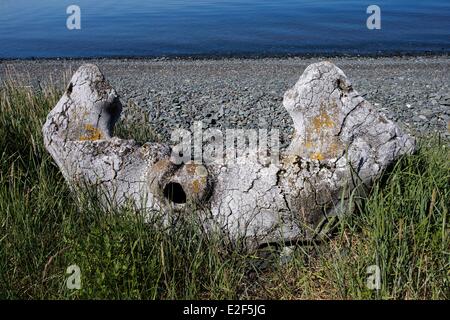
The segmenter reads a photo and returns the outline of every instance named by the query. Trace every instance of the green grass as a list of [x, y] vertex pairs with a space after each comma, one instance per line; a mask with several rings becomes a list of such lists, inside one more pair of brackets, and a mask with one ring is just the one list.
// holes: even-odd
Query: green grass
[[[2, 84], [0, 94], [0, 299], [74, 299], [78, 298], [167, 299], [448, 299], [450, 295], [450, 250], [448, 213], [450, 194], [449, 145], [435, 138], [423, 140], [417, 154], [402, 158], [384, 179], [376, 184], [368, 198], [355, 200], [358, 211], [353, 215], [342, 219], [329, 240], [297, 247], [290, 261], [282, 265], [275, 263], [269, 268], [258, 270], [259, 258], [229, 247], [218, 235], [206, 236], [188, 214], [177, 230], [163, 230], [155, 224], [146, 224], [131, 208], [113, 212], [102, 209], [92, 197], [74, 200], [62, 176], [43, 146], [41, 127], [49, 110], [55, 105], [61, 94], [58, 90], [44, 90], [36, 92], [12, 82]], [[119, 134], [124, 137], [138, 136], [142, 141], [154, 137], [153, 130], [134, 126], [130, 122], [120, 125]], [[82, 290], [69, 290], [66, 286], [66, 268], [74, 263], [81, 268]], [[366, 285], [366, 267], [376, 264], [381, 268], [381, 290], [369, 290]]]

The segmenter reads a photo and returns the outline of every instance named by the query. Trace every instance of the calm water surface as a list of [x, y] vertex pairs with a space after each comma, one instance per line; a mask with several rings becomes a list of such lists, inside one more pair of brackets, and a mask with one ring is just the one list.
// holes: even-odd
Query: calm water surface
[[[29, 0], [0, 0], [0, 58], [53, 57], [133, 56], [194, 55], [262, 55], [324, 53], [343, 53], [354, 54], [391, 53], [450, 52], [450, 0], [397, 0], [358, 1], [354, 0], [313, 1], [309, 0], [143, 0], [47, 0], [43, 1]], [[74, 3], [81, 8], [81, 30], [68, 30], [66, 26], [66, 8]], [[366, 10], [371, 3], [381, 7], [381, 30], [367, 30], [366, 23], [368, 16]]]

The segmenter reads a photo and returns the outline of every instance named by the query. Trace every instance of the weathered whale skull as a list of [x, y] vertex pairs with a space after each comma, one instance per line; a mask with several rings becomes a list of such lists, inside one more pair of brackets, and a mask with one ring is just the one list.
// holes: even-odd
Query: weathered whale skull
[[207, 229], [217, 227], [224, 231], [233, 239], [244, 238], [253, 246], [271, 242], [305, 240], [315, 236], [325, 222], [348, 211], [345, 205], [351, 193], [360, 190], [367, 190], [389, 165], [400, 156], [414, 151], [415, 145], [414, 139], [403, 133], [396, 124], [387, 119], [358, 94], [342, 71], [329, 61], [309, 65], [294, 87], [286, 92], [283, 103], [294, 122], [295, 136], [289, 148], [282, 152], [279, 163], [262, 163], [252, 154], [221, 164], [204, 164], [189, 163], [178, 165], [171, 162], [171, 147], [153, 142], [140, 145], [133, 140], [124, 140], [113, 136], [114, 125], [119, 118], [122, 108], [118, 95], [105, 79], [97, 66], [90, 64], [82, 65], [74, 75], [65, 93], [49, 115], [43, 129], [45, 144], [69, 184], [93, 186], [102, 190], [104, 202], [118, 206], [131, 202], [140, 208], [146, 208], [146, 216], [159, 211], [168, 216], [191, 203], [197, 204], [197, 211]]

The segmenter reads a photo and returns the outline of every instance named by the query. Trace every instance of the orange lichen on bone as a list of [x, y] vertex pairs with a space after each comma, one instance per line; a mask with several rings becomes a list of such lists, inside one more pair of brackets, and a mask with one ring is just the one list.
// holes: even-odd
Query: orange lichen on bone
[[200, 191], [200, 182], [198, 180], [194, 180], [192, 183], [193, 192], [195, 193], [199, 193]]
[[322, 105], [322, 107], [319, 114], [309, 120], [309, 124], [306, 131], [304, 147], [310, 159], [319, 161], [334, 157], [339, 153], [340, 143], [334, 135], [332, 130], [336, 127], [336, 123], [333, 120], [333, 111], [336, 105], [333, 105], [327, 109], [331, 110], [331, 116]]
[[99, 140], [103, 138], [103, 135], [100, 129], [97, 128], [90, 124], [86, 124], [85, 127], [86, 132], [87, 130], [87, 135], [81, 136], [80, 139], [82, 141], [94, 141]]
[[324, 155], [323, 154], [319, 152], [314, 152], [316, 153], [312, 153], [310, 157], [312, 160], [316, 160], [321, 161], [325, 159]]
[[323, 129], [326, 128], [333, 128], [335, 124], [334, 122], [325, 110], [322, 109], [319, 115], [313, 118], [312, 123], [315, 131], [318, 133]]

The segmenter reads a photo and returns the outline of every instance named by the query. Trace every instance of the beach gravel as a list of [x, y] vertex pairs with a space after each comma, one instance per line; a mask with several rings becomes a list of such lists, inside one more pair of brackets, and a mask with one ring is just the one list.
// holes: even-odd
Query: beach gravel
[[0, 62], [0, 81], [10, 77], [17, 78], [24, 84], [38, 89], [50, 84], [61, 86], [65, 84], [80, 64], [87, 62], [97, 64], [120, 95], [124, 105], [136, 105], [146, 111], [153, 127], [164, 140], [169, 139], [173, 128], [190, 128], [194, 121], [202, 121], [204, 128], [210, 127], [222, 129], [245, 128], [280, 129], [283, 147], [288, 145], [293, 133], [292, 121], [282, 105], [283, 94], [295, 84], [307, 66], [318, 61], [329, 60], [342, 69], [352, 82], [355, 89], [390, 119], [396, 121], [406, 131], [414, 135], [438, 133], [443, 137], [450, 137], [450, 60], [448, 56], [411, 56], [407, 57], [387, 57], [371, 58], [367, 57], [311, 58], [209, 59], [115, 59], [69, 60], [62, 59], [46, 60], [10, 60]]

